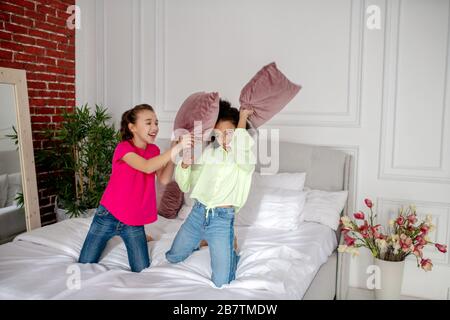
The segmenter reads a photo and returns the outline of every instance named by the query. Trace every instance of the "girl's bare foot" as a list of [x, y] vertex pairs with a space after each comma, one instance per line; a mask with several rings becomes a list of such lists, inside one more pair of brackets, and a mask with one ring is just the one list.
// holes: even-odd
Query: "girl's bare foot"
[[153, 241], [154, 239], [150, 236], [152, 235], [148, 234], [146, 236], [147, 242]]

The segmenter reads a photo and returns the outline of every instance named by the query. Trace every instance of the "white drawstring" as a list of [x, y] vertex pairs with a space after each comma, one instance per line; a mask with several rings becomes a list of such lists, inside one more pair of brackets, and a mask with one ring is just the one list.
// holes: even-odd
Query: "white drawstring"
[[214, 218], [214, 209], [216, 208], [207, 206], [206, 209], [207, 209], [206, 212], [206, 218], [208, 218], [209, 212], [211, 210], [212, 210], [213, 216]]

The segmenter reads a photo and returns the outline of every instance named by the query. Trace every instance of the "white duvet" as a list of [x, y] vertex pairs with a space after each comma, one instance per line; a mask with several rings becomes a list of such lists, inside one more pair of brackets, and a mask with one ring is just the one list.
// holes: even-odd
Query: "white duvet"
[[195, 252], [183, 262], [178, 264], [170, 264], [165, 258], [165, 253], [169, 248], [176, 233], [183, 221], [178, 219], [170, 220], [160, 217], [157, 222], [146, 226], [146, 230], [156, 239], [148, 244], [152, 262], [150, 267], [139, 273], [130, 272], [125, 247], [121, 239], [116, 237], [110, 240], [103, 254], [99, 264], [78, 264], [77, 260], [91, 221], [83, 218], [68, 220], [19, 235], [13, 242], [0, 246], [0, 299], [200, 299], [301, 299], [306, 291], [318, 270], [333, 252], [337, 245], [334, 231], [328, 227], [317, 223], [307, 222], [301, 223], [298, 230], [290, 231], [253, 227], [235, 227], [241, 257], [236, 274], [236, 280], [220, 288], [215, 288], [210, 279], [211, 274], [209, 248], [205, 247]]

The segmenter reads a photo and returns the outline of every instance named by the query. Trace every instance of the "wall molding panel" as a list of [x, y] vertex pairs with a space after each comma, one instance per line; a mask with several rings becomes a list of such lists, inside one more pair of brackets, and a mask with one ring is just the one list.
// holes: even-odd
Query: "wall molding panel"
[[[385, 45], [384, 76], [382, 128], [382, 133], [380, 149], [379, 174], [379, 179], [402, 180], [414, 182], [450, 183], [450, 132], [448, 128], [450, 123], [450, 114], [448, 96], [450, 89], [448, 80], [449, 70], [449, 42], [450, 5], [445, 9], [446, 17], [446, 24], [444, 53], [441, 65], [435, 68], [445, 70], [441, 95], [437, 99], [439, 108], [435, 122], [427, 121], [428, 128], [405, 128], [401, 121], [406, 122], [401, 117], [409, 117], [404, 105], [407, 100], [399, 96], [399, 87], [401, 90], [401, 81], [408, 82], [410, 77], [409, 73], [403, 77], [399, 72], [399, 65], [401, 64], [400, 45], [408, 41], [412, 42], [416, 39], [412, 36], [416, 30], [409, 28], [401, 28], [403, 20], [407, 20], [407, 15], [412, 13], [406, 9], [412, 3], [402, 0], [388, 1], [389, 6], [387, 19]], [[403, 153], [398, 148], [407, 146], [414, 147], [414, 141], [409, 140], [408, 135], [414, 131], [423, 131], [424, 135], [435, 126], [440, 126], [439, 133], [417, 142], [424, 146], [435, 140], [440, 141], [437, 152], [430, 152], [430, 154], [439, 154], [437, 165], [422, 165], [403, 163], [398, 159]], [[413, 107], [417, 109], [425, 107], [420, 101]], [[403, 101], [403, 114], [399, 110], [399, 100]], [[425, 106], [428, 112], [433, 111], [436, 107]], [[415, 161], [418, 157], [413, 155], [409, 158]], [[430, 23], [430, 34], [433, 30], [434, 25]], [[403, 55], [404, 59], [408, 58], [410, 54], [408, 51], [407, 55]], [[404, 128], [403, 132], [399, 132], [399, 127]], [[413, 22], [406, 21], [408, 27]], [[405, 73], [410, 71], [403, 68]], [[414, 15], [411, 19], [417, 18]], [[417, 87], [417, 91], [422, 89]], [[416, 114], [421, 114], [419, 110]], [[425, 156], [423, 160], [428, 160]], [[423, 70], [419, 68], [418, 72]]]
[[[362, 1], [354, 0], [349, 0], [349, 11], [350, 27], [346, 36], [349, 43], [347, 61], [344, 63], [348, 65], [346, 101], [342, 103], [346, 106], [345, 111], [329, 112], [322, 112], [304, 111], [302, 107], [297, 111], [284, 110], [272, 120], [272, 124], [280, 125], [313, 126], [348, 127], [360, 127], [360, 116], [362, 81], [362, 55], [364, 39], [364, 7]], [[156, 7], [153, 13], [154, 17], [156, 34], [155, 59], [155, 103], [158, 107], [160, 111], [160, 119], [163, 121], [173, 122], [176, 114], [176, 109], [168, 107], [168, 97], [173, 89], [169, 87], [167, 71], [169, 62], [167, 57], [168, 49], [168, 32], [167, 28], [168, 12], [168, 7], [167, 3], [171, 0], [155, 0]]]

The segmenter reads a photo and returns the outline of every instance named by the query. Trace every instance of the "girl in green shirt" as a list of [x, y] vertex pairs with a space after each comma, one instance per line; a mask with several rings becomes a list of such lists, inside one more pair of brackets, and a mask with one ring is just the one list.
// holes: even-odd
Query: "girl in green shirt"
[[229, 102], [220, 99], [219, 115], [214, 130], [215, 141], [207, 146], [197, 161], [191, 164], [180, 161], [175, 168], [175, 179], [183, 192], [191, 192], [191, 198], [195, 200], [193, 208], [178, 232], [166, 257], [169, 262], [176, 263], [184, 260], [194, 251], [198, 249], [202, 239], [206, 240], [210, 248], [212, 275], [212, 281], [218, 288], [234, 280], [236, 268], [239, 258], [233, 245], [234, 237], [234, 221], [235, 215], [246, 202], [250, 188], [252, 175], [255, 168], [255, 157], [251, 149], [255, 142], [247, 131], [248, 127], [247, 118], [252, 114], [252, 110], [239, 110], [230, 106]]

